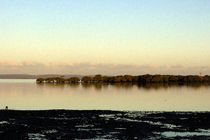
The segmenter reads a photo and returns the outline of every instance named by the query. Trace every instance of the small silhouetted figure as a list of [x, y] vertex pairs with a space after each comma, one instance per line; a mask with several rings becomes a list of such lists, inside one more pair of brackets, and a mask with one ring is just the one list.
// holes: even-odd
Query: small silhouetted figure
[[8, 106], [7, 107], [6, 105], [5, 110], [8, 110]]

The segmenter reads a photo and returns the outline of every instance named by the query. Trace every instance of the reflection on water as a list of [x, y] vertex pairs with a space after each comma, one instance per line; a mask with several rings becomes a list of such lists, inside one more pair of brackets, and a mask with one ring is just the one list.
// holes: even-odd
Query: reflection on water
[[40, 110], [45, 109], [94, 109], [119, 110], [127, 110], [150, 111], [210, 111], [210, 86], [208, 85], [192, 84], [188, 85], [166, 84], [149, 84], [145, 85], [127, 84], [55, 84], [51, 84], [47, 83], [43, 84], [38, 84], [33, 80], [0, 80], [0, 109], [4, 108], [5, 106], [9, 106], [10, 109], [36, 109]]
[[[86, 89], [91, 88], [95, 88], [97, 90], [102, 90], [102, 88], [108, 88], [108, 86], [110, 86], [114, 88], [121, 89], [127, 89], [135, 87], [138, 87], [140, 89], [149, 89], [147, 90], [154, 89], [160, 89], [165, 88], [163, 89], [172, 88], [178, 87], [176, 88], [185, 87], [196, 89], [200, 89], [206, 87], [208, 88], [210, 86], [209, 84], [193, 83], [189, 84], [185, 84], [169, 83], [171, 84], [165, 83], [153, 83], [138, 85], [140, 84], [126, 83], [115, 83], [111, 84], [105, 83], [82, 83], [81, 86]], [[68, 86], [72, 88], [76, 88], [80, 86], [80, 84], [78, 83], [69, 84], [51, 83], [37, 83], [36, 82], [37, 86], [42, 86], [55, 87], [53, 88]]]

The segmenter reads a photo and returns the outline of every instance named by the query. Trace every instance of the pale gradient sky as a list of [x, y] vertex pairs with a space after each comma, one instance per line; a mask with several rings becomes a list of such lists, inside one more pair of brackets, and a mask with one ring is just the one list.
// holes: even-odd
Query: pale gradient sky
[[54, 73], [77, 74], [143, 74], [147, 73], [174, 74], [199, 74], [200, 70], [204, 74], [210, 74], [210, 0], [52, 0], [0, 0], [0, 73], [20, 73], [37, 74]]

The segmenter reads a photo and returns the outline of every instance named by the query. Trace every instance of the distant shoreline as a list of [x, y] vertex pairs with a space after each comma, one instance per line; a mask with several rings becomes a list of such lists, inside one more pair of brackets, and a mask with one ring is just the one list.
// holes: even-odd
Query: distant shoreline
[[80, 75], [74, 75], [68, 74], [70, 75], [55, 74], [43, 74], [39, 75], [25, 74], [0, 74], [0, 79], [36, 79], [40, 77], [46, 78], [53, 77], [58, 77], [63, 76], [67, 78], [75, 76], [79, 77], [83, 77]]

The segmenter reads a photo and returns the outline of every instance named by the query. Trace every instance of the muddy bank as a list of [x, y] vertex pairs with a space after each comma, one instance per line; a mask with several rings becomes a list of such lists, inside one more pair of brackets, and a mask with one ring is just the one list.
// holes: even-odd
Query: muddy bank
[[34, 111], [26, 111], [4, 110], [0, 110], [0, 140], [7, 139], [52, 139], [50, 140], [59, 139], [120, 139], [181, 139], [210, 139], [210, 112], [136, 112], [114, 111], [84, 111], [62, 110]]

